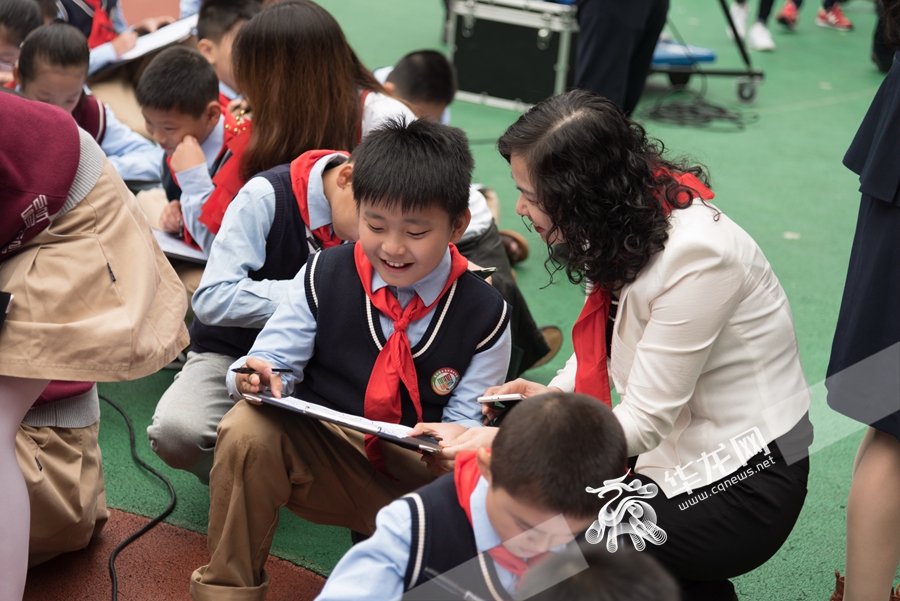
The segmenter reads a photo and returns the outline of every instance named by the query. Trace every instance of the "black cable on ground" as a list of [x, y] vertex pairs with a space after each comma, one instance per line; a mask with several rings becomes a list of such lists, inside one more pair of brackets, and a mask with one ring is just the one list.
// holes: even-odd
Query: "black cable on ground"
[[117, 601], [117, 577], [115, 567], [115, 559], [124, 548], [145, 534], [172, 513], [176, 505], [176, 494], [174, 488], [168, 479], [138, 456], [136, 450], [134, 429], [130, 418], [120, 406], [104, 395], [98, 397], [106, 402], [122, 415], [125, 421], [129, 431], [130, 447], [132, 456], [138, 464], [161, 480], [168, 488], [170, 495], [170, 503], [164, 511], [131, 535], [116, 547], [110, 555], [109, 564], [109, 570], [112, 588], [112, 601]]
[[[689, 75], [701, 77], [702, 82], [700, 91], [691, 90], [685, 85], [672, 85], [653, 105], [645, 107], [636, 113], [637, 120], [648, 120], [682, 126], [701, 128], [709, 128], [719, 131], [740, 131], [759, 120], [759, 113], [728, 109], [721, 105], [707, 101], [705, 98], [708, 87], [707, 75], [701, 71]], [[668, 25], [680, 45], [687, 46], [674, 24], [667, 20]], [[698, 63], [692, 55], [688, 54], [694, 68], [698, 68]]]

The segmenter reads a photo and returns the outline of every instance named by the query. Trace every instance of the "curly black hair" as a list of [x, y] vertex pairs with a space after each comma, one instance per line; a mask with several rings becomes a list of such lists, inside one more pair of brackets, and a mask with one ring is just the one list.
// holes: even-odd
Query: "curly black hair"
[[[547, 240], [560, 239], [566, 243], [570, 253], [564, 270], [572, 284], [590, 283], [608, 290], [615, 290], [633, 281], [654, 254], [662, 250], [668, 238], [668, 212], [689, 206], [696, 195], [693, 190], [678, 183], [673, 173], [692, 173], [706, 186], [710, 181], [704, 167], [681, 159], [664, 159], [665, 147], [661, 141], [649, 137], [640, 125], [632, 121], [610, 100], [589, 91], [573, 90], [565, 94], [552, 97], [537, 104], [511, 125], [498, 141], [499, 152], [508, 162], [514, 154], [524, 160], [539, 207], [550, 217], [553, 226], [547, 233]], [[552, 276], [564, 267], [551, 254], [545, 263]]]

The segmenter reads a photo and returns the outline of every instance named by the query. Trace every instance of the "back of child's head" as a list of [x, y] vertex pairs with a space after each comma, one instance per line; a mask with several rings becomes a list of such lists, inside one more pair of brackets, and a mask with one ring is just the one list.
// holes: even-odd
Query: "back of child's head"
[[448, 213], [453, 224], [468, 208], [469, 190], [474, 163], [465, 134], [460, 129], [421, 119], [408, 121], [403, 118], [389, 120], [371, 132], [353, 152], [350, 159], [353, 164], [352, 184], [354, 197], [358, 205], [369, 204], [390, 209], [399, 206], [403, 213], [425, 209], [437, 205]]
[[582, 394], [549, 393], [521, 401], [507, 415], [492, 445], [490, 468], [492, 486], [504, 489], [509, 495], [540, 509], [559, 513], [566, 517], [585, 518], [598, 513], [604, 502], [595, 494], [586, 493], [585, 488], [602, 486], [604, 481], [625, 475], [627, 457], [624, 433], [612, 411], [600, 401]]
[[457, 88], [456, 70], [443, 54], [433, 50], [420, 50], [406, 55], [396, 64], [386, 80], [395, 86], [396, 95], [409, 102], [448, 105], [453, 101]]
[[43, 24], [41, 11], [35, 0], [1, 0], [0, 5], [0, 42], [18, 47], [31, 32]]
[[241, 174], [246, 178], [294, 159], [306, 151], [321, 148], [350, 151], [355, 145], [361, 117], [360, 88], [384, 93], [383, 88], [363, 65], [347, 42], [340, 26], [331, 14], [311, 0], [285, 0], [267, 7], [243, 26], [237, 34], [232, 51], [235, 82], [252, 108], [254, 125], [250, 142], [241, 159]]
[[[673, 577], [650, 555], [625, 548], [611, 554], [604, 546], [599, 545], [585, 550], [584, 557], [589, 567], [583, 570], [583, 564], [568, 553], [555, 554], [528, 572], [520, 588], [518, 597], [535, 601], [677, 601], [681, 599], [679, 587]], [[552, 583], [559, 583], [548, 587]]]
[[262, 3], [258, 0], [205, 0], [200, 7], [197, 24], [197, 36], [199, 40], [207, 39], [217, 44], [239, 23], [249, 20], [262, 10]]
[[198, 51], [182, 46], [174, 46], [159, 53], [150, 63], [144, 71], [135, 89], [137, 101], [142, 107], [165, 111], [174, 111], [197, 118], [202, 116], [210, 102], [217, 102], [219, 93], [218, 82], [214, 69]]
[[42, 68], [82, 68], [86, 79], [90, 57], [90, 52], [86, 38], [78, 29], [64, 22], [57, 21], [39, 27], [30, 33], [22, 44], [18, 64], [18, 70], [23, 86], [34, 79]]
[[59, 17], [59, 8], [56, 3], [56, 0], [35, 0], [38, 6], [42, 16], [43, 23], [47, 24]]

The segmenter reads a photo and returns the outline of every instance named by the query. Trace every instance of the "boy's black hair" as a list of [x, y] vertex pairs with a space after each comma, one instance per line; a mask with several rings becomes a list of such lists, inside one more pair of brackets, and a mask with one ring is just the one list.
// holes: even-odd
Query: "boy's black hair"
[[364, 203], [391, 209], [398, 204], [404, 213], [438, 205], [448, 213], [453, 224], [468, 208], [469, 190], [474, 163], [466, 136], [462, 130], [422, 119], [412, 120], [398, 118], [389, 120], [369, 133], [354, 150], [349, 161], [354, 163], [352, 178], [353, 193], [358, 207]]
[[137, 101], [141, 106], [166, 111], [172, 110], [198, 118], [203, 114], [210, 102], [218, 100], [219, 94], [218, 79], [212, 66], [198, 51], [182, 46], [174, 46], [159, 53], [150, 63], [144, 71], [135, 89]]
[[32, 31], [41, 26], [43, 22], [40, 8], [34, 0], [1, 0], [0, 5], [0, 31], [8, 44], [19, 46]]
[[[681, 597], [679, 588], [673, 577], [652, 556], [625, 548], [611, 554], [602, 544], [582, 549], [589, 568], [579, 571], [584, 566], [567, 553], [557, 553], [528, 572], [519, 591], [518, 598], [526, 598], [532, 601], [556, 601], [562, 599], [569, 601], [679, 601]], [[547, 583], [560, 582], [554, 586], [545, 589]], [[542, 591], [532, 595], [536, 591]]]
[[90, 53], [87, 40], [81, 32], [73, 26], [61, 21], [57, 21], [37, 28], [28, 35], [22, 45], [18, 63], [19, 72], [23, 82], [31, 82], [37, 75], [39, 63], [45, 66], [66, 68], [70, 67], [83, 68], [86, 78], [89, 65]]
[[205, 0], [202, 4], [199, 12], [197, 26], [197, 36], [200, 40], [207, 39], [217, 44], [237, 23], [248, 20], [261, 11], [262, 7], [260, 0]]
[[566, 393], [548, 393], [522, 401], [510, 411], [492, 444], [490, 471], [492, 487], [502, 488], [510, 495], [540, 509], [559, 513], [566, 517], [585, 518], [597, 515], [604, 502], [597, 494], [588, 494], [585, 487], [601, 487], [605, 480], [621, 477], [626, 473], [626, 443], [624, 433], [617, 419], [605, 404], [587, 395]]
[[435, 50], [419, 50], [406, 55], [397, 63], [387, 78], [387, 82], [394, 84], [397, 96], [407, 101], [415, 103], [424, 102], [448, 105], [453, 101], [457, 88], [457, 78], [455, 69], [445, 56]]

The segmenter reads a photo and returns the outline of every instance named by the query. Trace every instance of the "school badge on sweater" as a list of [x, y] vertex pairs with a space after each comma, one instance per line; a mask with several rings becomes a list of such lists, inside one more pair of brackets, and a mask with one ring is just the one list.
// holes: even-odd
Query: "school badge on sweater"
[[446, 367], [438, 370], [431, 376], [431, 387], [436, 394], [443, 396], [450, 394], [459, 382], [460, 378], [460, 374], [453, 368]]

